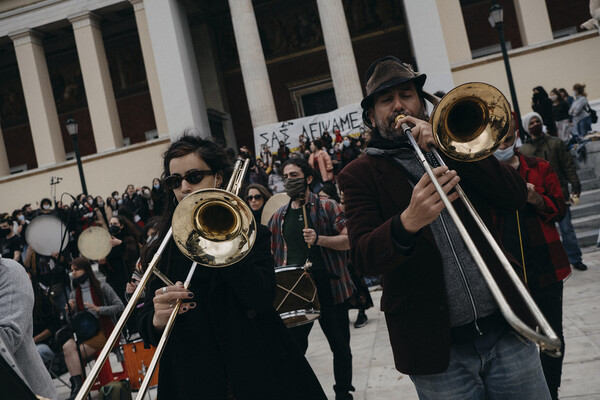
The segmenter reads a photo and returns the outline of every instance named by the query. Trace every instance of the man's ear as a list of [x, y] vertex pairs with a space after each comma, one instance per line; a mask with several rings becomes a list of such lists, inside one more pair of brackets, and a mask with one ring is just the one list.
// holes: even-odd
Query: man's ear
[[306, 179], [308, 185], [310, 185], [311, 184], [313, 180], [313, 176], [308, 176]]
[[216, 187], [221, 189], [223, 181], [223, 176], [221, 172], [217, 172], [215, 175], [216, 181]]
[[374, 116], [374, 109], [370, 108], [367, 111], [367, 116], [370, 122], [371, 122], [371, 126], [374, 127], [376, 126]]

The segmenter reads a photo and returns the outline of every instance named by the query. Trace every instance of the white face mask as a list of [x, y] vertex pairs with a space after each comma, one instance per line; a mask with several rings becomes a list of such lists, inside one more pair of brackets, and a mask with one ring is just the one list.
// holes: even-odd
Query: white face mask
[[500, 161], [507, 162], [511, 159], [514, 154], [514, 150], [516, 142], [516, 140], [510, 147], [503, 149], [498, 149], [494, 152], [494, 156]]
[[550, 99], [553, 101], [555, 101], [559, 98], [555, 95], [550, 95]]
[[43, 210], [48, 210], [50, 209], [50, 205], [46, 204], [42, 206]]

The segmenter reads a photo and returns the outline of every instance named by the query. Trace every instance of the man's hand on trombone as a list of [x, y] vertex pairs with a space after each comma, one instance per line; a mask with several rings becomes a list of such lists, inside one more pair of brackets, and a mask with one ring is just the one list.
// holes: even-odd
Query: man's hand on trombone
[[[414, 188], [409, 206], [401, 213], [400, 218], [405, 230], [410, 233], [415, 233], [435, 220], [445, 207], [439, 194], [427, 173], [425, 173]], [[454, 192], [448, 196], [448, 193], [459, 183], [460, 179], [455, 170], [448, 170], [448, 166], [442, 166], [433, 169], [434, 174], [446, 195], [451, 202], [458, 198], [458, 193]]]
[[178, 281], [172, 286], [166, 286], [156, 290], [153, 301], [154, 305], [154, 310], [153, 325], [157, 330], [162, 331], [166, 326], [172, 311], [179, 298], [184, 302], [180, 308], [178, 314], [182, 314], [196, 307], [196, 303], [187, 301], [193, 298], [194, 294], [190, 291], [185, 289], [182, 282]]
[[429, 122], [413, 116], [404, 116], [404, 118], [398, 119], [395, 125], [395, 129], [403, 135], [405, 130], [401, 127], [403, 123], [407, 123], [411, 128], [412, 135], [419, 146], [424, 152], [430, 152], [430, 146], [435, 146], [435, 142], [432, 127]]

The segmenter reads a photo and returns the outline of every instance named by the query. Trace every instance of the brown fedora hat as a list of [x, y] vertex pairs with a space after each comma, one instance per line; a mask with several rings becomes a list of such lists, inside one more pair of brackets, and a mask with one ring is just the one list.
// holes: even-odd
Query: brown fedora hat
[[408, 81], [413, 81], [418, 89], [422, 88], [426, 79], [426, 75], [415, 73], [411, 66], [405, 63], [393, 56], [387, 56], [377, 60], [370, 65], [365, 75], [366, 89], [366, 96], [361, 102], [361, 108], [366, 109], [372, 106], [372, 102], [374, 95], [392, 87]]

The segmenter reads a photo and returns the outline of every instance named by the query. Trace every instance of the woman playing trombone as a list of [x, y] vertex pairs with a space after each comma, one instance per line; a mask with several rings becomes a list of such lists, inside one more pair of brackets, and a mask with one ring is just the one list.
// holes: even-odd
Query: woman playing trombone
[[[139, 320], [140, 332], [146, 343], [157, 345], [175, 304], [180, 299], [184, 301], [160, 362], [158, 391], [160, 397], [206, 399], [322, 399], [326, 398], [310, 366], [300, 353], [280, 318], [272, 306], [275, 288], [274, 262], [270, 250], [270, 237], [266, 228], [259, 224], [256, 242], [247, 256], [233, 265], [223, 268], [198, 267], [191, 279], [190, 290], [186, 290], [181, 283], [185, 280], [192, 262], [184, 256], [172, 239], [166, 246], [158, 267], [175, 285], [166, 287], [158, 278], [150, 283]], [[186, 134], [170, 146], [164, 155], [164, 170], [162, 179], [167, 190], [166, 197], [167, 207], [158, 228], [158, 240], [153, 241], [141, 254], [146, 266], [168, 232], [177, 203], [193, 192], [201, 189], [220, 188], [227, 181], [232, 170], [224, 151], [219, 145], [190, 134]]]

